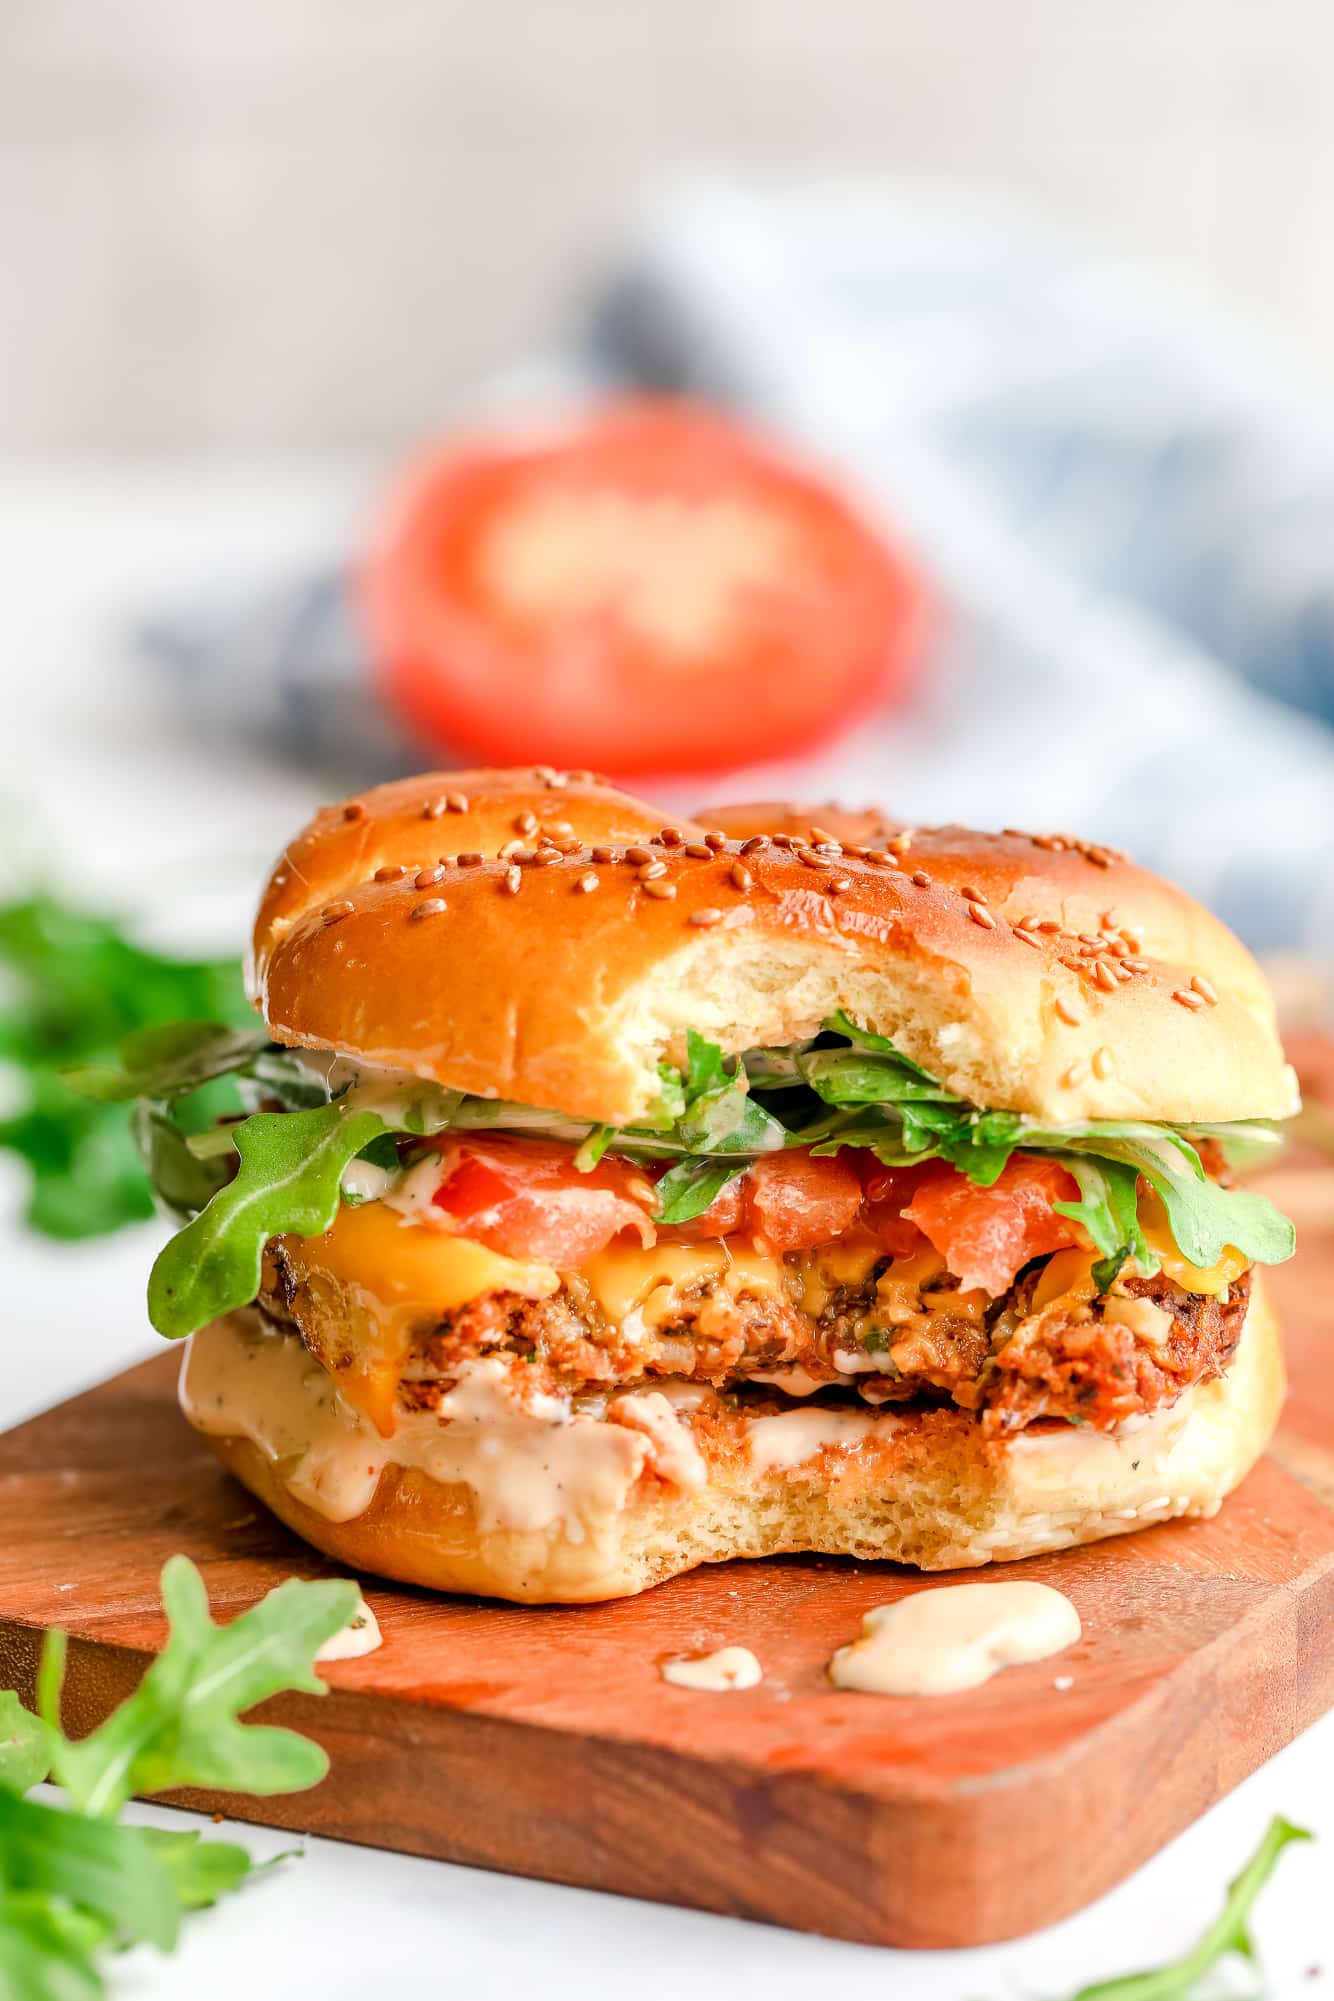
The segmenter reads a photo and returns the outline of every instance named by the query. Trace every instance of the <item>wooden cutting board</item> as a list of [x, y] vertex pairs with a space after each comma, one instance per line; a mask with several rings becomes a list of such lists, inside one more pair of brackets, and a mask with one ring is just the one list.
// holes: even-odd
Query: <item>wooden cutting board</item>
[[[441, 1598], [368, 1582], [385, 1640], [377, 1654], [329, 1667], [330, 1696], [278, 1698], [266, 1712], [319, 1738], [332, 1754], [332, 1776], [310, 1795], [240, 1804], [243, 1817], [364, 1843], [760, 1919], [855, 1940], [923, 1947], [972, 1945], [1020, 1934], [1075, 1910], [1125, 1876], [1334, 1701], [1334, 1172], [1301, 1162], [1281, 1170], [1308, 1227], [1300, 1259], [1276, 1275], [1295, 1385], [1276, 1448], [1211, 1523], [1166, 1525], [1004, 1571], [1057, 1584], [1079, 1607], [1085, 1637], [1061, 1658], [1004, 1673], [970, 1695], [910, 1701], [837, 1692], [823, 1670], [869, 1608], [932, 1582], [892, 1566], [803, 1557], [709, 1568], [622, 1603], [578, 1609], [524, 1608]], [[216, 1612], [240, 1611], [283, 1577], [326, 1568], [223, 1473], [174, 1408], [175, 1355], [164, 1354], [0, 1439], [0, 1684], [30, 1692], [44, 1628], [59, 1622], [73, 1635], [66, 1695], [71, 1728], [89, 1727], [131, 1688], [163, 1637], [156, 1583], [165, 1557], [181, 1549], [202, 1566]], [[665, 1685], [657, 1669], [665, 1655], [747, 1644], [766, 1667], [764, 1684], [746, 1693], [698, 1694]]]

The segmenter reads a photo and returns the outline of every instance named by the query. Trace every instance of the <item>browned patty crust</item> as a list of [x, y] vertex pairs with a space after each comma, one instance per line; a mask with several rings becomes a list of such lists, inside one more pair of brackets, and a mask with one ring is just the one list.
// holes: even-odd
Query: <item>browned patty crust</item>
[[[1065, 1419], [1105, 1430], [1174, 1402], [1186, 1389], [1224, 1373], [1239, 1342], [1250, 1292], [1250, 1272], [1233, 1282], [1224, 1300], [1188, 1292], [1164, 1276], [1126, 1281], [1116, 1302], [1066, 1294], [1033, 1311], [1031, 1303], [1045, 1260], [1029, 1266], [1009, 1293], [982, 1308], [944, 1271], [885, 1306], [885, 1261], [860, 1282], [832, 1290], [817, 1317], [794, 1300], [742, 1291], [736, 1298], [715, 1280], [684, 1288], [656, 1324], [631, 1333], [604, 1320], [576, 1275], [543, 1300], [506, 1292], [490, 1293], [452, 1312], [398, 1329], [380, 1367], [393, 1371], [399, 1401], [411, 1406], [482, 1354], [510, 1354], [530, 1365], [532, 1385], [574, 1395], [671, 1377], [692, 1379], [726, 1391], [769, 1379], [800, 1394], [833, 1384], [877, 1404], [949, 1404], [977, 1412], [987, 1433], [1004, 1436], [1042, 1418]], [[266, 1265], [262, 1303], [272, 1316], [295, 1325], [309, 1349], [337, 1377], [364, 1376], [366, 1328], [355, 1329], [326, 1308], [273, 1244]], [[1132, 1300], [1157, 1310], [1136, 1312]]]

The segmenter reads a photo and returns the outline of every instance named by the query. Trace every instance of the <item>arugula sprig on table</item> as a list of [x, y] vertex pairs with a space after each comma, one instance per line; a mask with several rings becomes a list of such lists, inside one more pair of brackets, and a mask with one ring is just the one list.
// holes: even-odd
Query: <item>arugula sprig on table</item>
[[[97, 1961], [109, 1950], [140, 1942], [171, 1951], [185, 1913], [216, 1901], [258, 1872], [246, 1849], [197, 1834], [125, 1825], [116, 1818], [130, 1796], [191, 1785], [261, 1795], [300, 1790], [319, 1782], [328, 1767], [323, 1749], [292, 1730], [241, 1723], [243, 1713], [280, 1691], [326, 1692], [313, 1667], [319, 1649], [354, 1616], [359, 1596], [354, 1582], [289, 1580], [227, 1626], [213, 1625], [201, 1576], [188, 1559], [177, 1555], [163, 1569], [161, 1586], [170, 1638], [133, 1694], [99, 1727], [77, 1742], [65, 1737], [59, 1715], [65, 1652], [64, 1634], [49, 1633], [39, 1678], [38, 1716], [26, 1711], [12, 1692], [0, 1693], [0, 2001], [93, 2001], [105, 1991]], [[29, 1797], [47, 1774], [64, 1790], [61, 1805]]]
[[1192, 1949], [1176, 1960], [1158, 1968], [1101, 1981], [1081, 1988], [1071, 2001], [1188, 2001], [1200, 1991], [1200, 1983], [1224, 1959], [1233, 1954], [1255, 1964], [1257, 1956], [1248, 1925], [1257, 1899], [1271, 1875], [1282, 1851], [1292, 1842], [1313, 1839], [1311, 1832], [1275, 1815], [1255, 1851], [1229, 1886], [1221, 1913]]

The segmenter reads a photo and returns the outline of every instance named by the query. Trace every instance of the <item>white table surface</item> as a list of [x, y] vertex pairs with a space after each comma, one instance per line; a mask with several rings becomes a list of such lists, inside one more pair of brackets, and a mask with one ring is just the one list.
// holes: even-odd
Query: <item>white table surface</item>
[[[773, 2001], [898, 1996], [929, 2001], [997, 2001], [1066, 1996], [1085, 1983], [1177, 1954], [1200, 1932], [1276, 1810], [1324, 1835], [1284, 1856], [1255, 1924], [1272, 1994], [1286, 1998], [1334, 1993], [1334, 1715], [1269, 1763], [1127, 1883], [1073, 1920], [1022, 1941], [966, 1953], [903, 1954], [808, 1938], [763, 1927], [317, 1840], [255, 1888], [190, 1921], [180, 1955], [165, 1962], [141, 1951], [114, 1967], [113, 1994], [215, 2001], [245, 1996], [362, 2001], [367, 1993], [480, 2001], [526, 1993], [573, 2000], [730, 2001], [747, 1990]], [[129, 619], [193, 577], [326, 552], [363, 503], [367, 474], [354, 464], [302, 460], [294, 463], [17, 466], [0, 473], [0, 697], [0, 888], [21, 878], [25, 853], [65, 887], [147, 913], [162, 936], [227, 949], [239, 939], [259, 872], [318, 797], [312, 781], [255, 764], [238, 770], [215, 745], [192, 743], [161, 707], [126, 643]], [[0, 1158], [0, 1263], [5, 1334], [0, 1423], [11, 1423], [155, 1350], [142, 1310], [142, 1285], [157, 1233], [147, 1226], [97, 1244], [68, 1249], [24, 1236], [17, 1224], [21, 1177]], [[290, 1837], [240, 1828], [256, 1854], [276, 1853]], [[185, 1817], [135, 1808], [162, 1822]]]

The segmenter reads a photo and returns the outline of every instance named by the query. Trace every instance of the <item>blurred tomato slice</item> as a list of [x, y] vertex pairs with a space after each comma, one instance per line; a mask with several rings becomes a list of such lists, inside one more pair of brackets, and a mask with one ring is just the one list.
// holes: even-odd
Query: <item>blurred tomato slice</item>
[[829, 485], [763, 447], [712, 410], [658, 398], [617, 404], [531, 444], [475, 443], [439, 453], [417, 469], [383, 526], [365, 570], [364, 599], [378, 672], [389, 701], [420, 734], [448, 749], [499, 761], [589, 766], [622, 774], [719, 769], [808, 748], [896, 687], [910, 666], [920, 627], [921, 595], [913, 572]]
[[862, 1198], [862, 1185], [853, 1163], [843, 1155], [817, 1156], [800, 1150], [763, 1156], [753, 1163], [746, 1177], [747, 1218], [756, 1236], [774, 1253], [815, 1248], [848, 1231], [857, 1218]]

